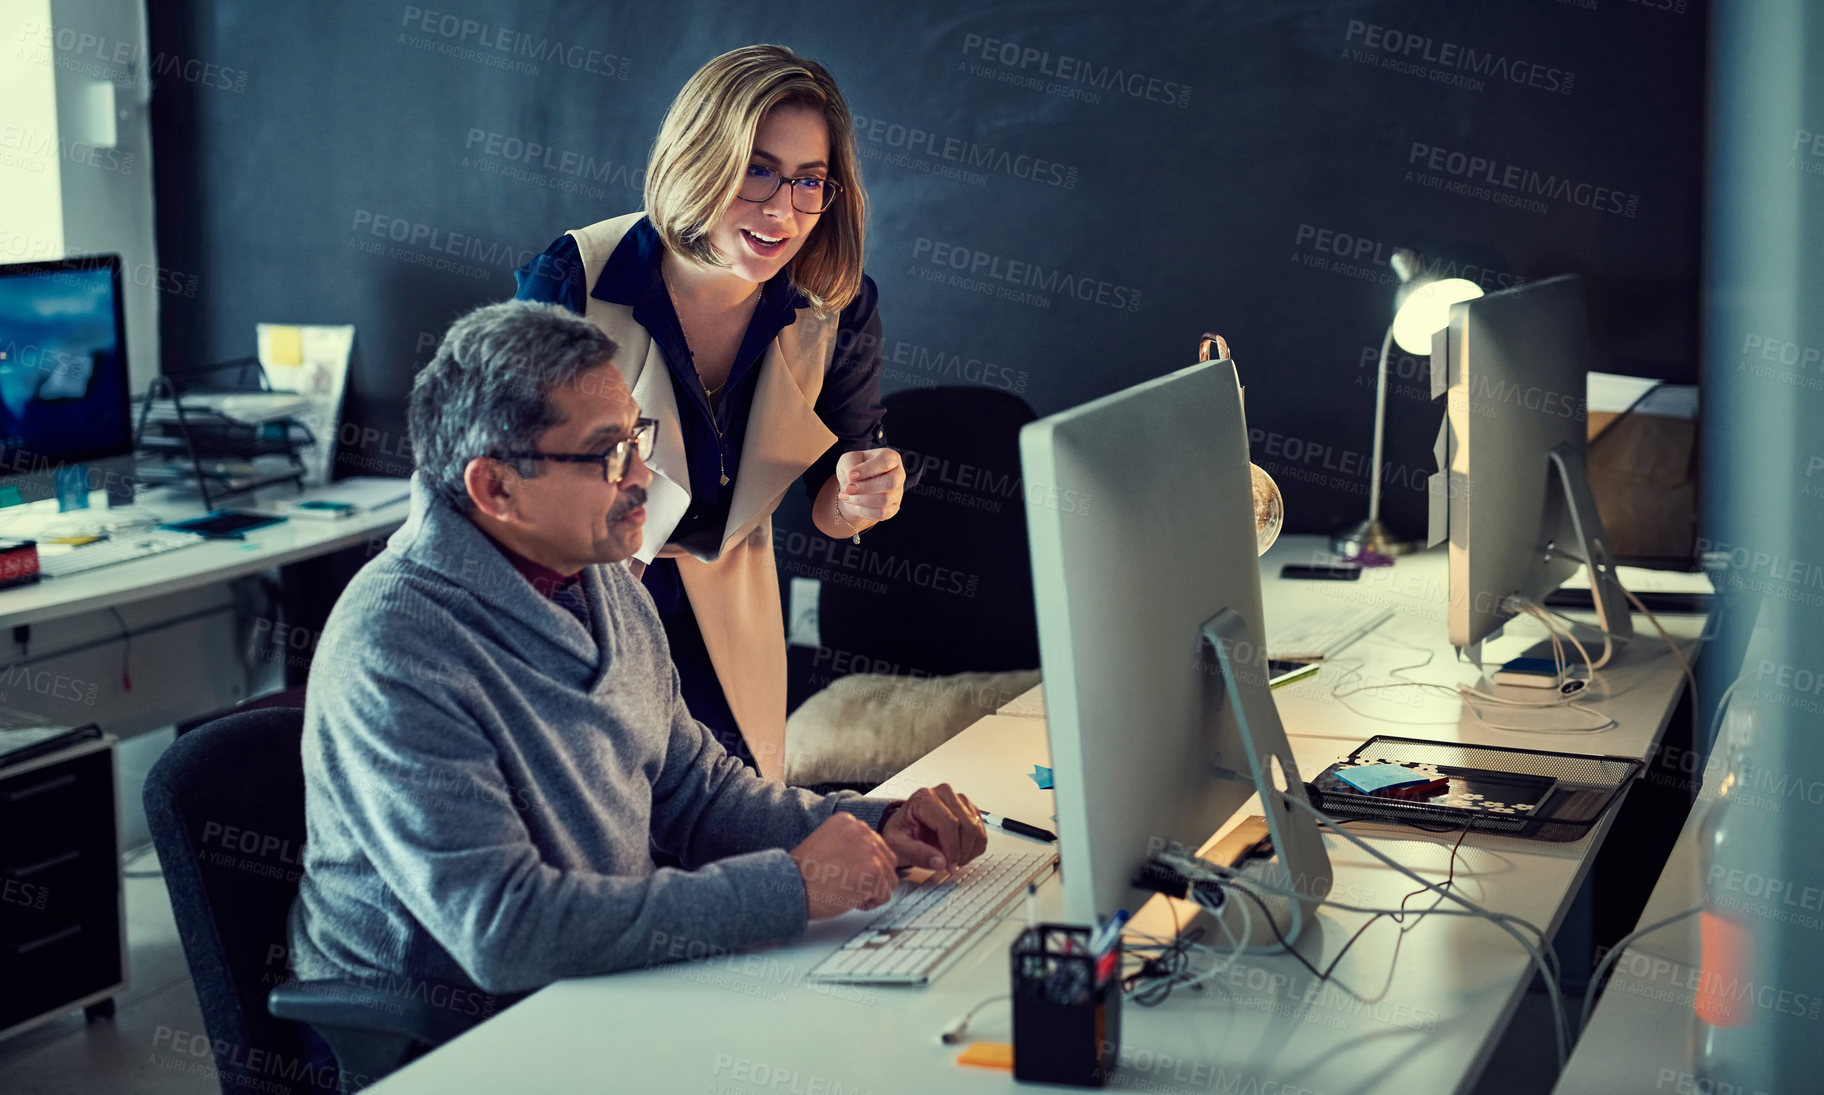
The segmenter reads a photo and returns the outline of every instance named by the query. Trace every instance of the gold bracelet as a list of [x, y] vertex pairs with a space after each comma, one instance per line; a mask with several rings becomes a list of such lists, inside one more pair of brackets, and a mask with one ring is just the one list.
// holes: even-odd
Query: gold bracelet
[[850, 530], [852, 543], [859, 545], [862, 530], [855, 527], [842, 516], [840, 509], [840, 498], [833, 500], [833, 516], [840, 526]]

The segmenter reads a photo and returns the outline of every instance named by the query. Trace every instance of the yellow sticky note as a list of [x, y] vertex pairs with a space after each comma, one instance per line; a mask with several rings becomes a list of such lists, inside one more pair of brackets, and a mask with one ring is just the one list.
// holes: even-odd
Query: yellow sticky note
[[302, 345], [302, 328], [295, 326], [274, 325], [268, 328], [269, 339], [267, 349], [269, 357], [266, 363], [275, 366], [301, 366], [303, 362]]
[[958, 1064], [984, 1068], [1012, 1071], [1014, 1047], [1009, 1043], [995, 1043], [978, 1041], [971, 1044], [957, 1059]]

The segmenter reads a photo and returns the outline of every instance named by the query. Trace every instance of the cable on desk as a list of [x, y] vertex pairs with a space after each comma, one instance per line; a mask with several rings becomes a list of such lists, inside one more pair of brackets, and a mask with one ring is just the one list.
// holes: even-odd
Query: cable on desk
[[1690, 687], [1694, 711], [1698, 709], [1698, 686], [1690, 663], [1651, 610], [1632, 592], [1623, 587], [1623, 591], [1635, 608], [1646, 615], [1679, 664]]
[[[1242, 929], [1238, 937], [1230, 928], [1220, 909], [1222, 902], [1211, 903], [1204, 892], [1193, 887], [1189, 892], [1196, 903], [1211, 914], [1217, 925], [1229, 942], [1230, 949], [1226, 957], [1212, 963], [1209, 968], [1191, 977], [1182, 977], [1166, 986], [1166, 996], [1174, 985], [1191, 990], [1199, 990], [1213, 978], [1231, 968], [1244, 952], [1253, 931], [1253, 912], [1247, 905], [1239, 905], [1243, 919]], [[1213, 948], [1196, 945], [1190, 950], [1214, 952]]]
[[1146, 959], [1139, 970], [1123, 978], [1122, 989], [1126, 998], [1143, 1007], [1153, 1007], [1163, 1003], [1168, 999], [1175, 985], [1183, 981], [1185, 972], [1189, 965], [1189, 953], [1198, 946], [1204, 933], [1202, 928], [1195, 927], [1161, 947], [1161, 953], [1155, 957]]
[[121, 674], [121, 679], [123, 691], [131, 692], [132, 688], [130, 670], [131, 643], [132, 639], [131, 633], [121, 612], [115, 607], [109, 606], [108, 610], [114, 618], [119, 628], [123, 647]]
[[[1453, 891], [1428, 881], [1373, 847], [1303, 799], [1291, 796], [1281, 796], [1284, 801], [1308, 812], [1321, 823], [1386, 865], [1416, 882], [1424, 889], [1434, 891], [1462, 905], [1464, 909], [1431, 908], [1425, 915], [1454, 915], [1475, 916], [1490, 921], [1514, 938], [1526, 952], [1546, 983], [1554, 1017], [1556, 1050], [1560, 1071], [1568, 1056], [1568, 1034], [1560, 984], [1561, 974], [1543, 929], [1520, 917], [1487, 909]], [[1253, 879], [1246, 879], [1245, 884], [1270, 893], [1278, 893], [1298, 899], [1313, 900], [1319, 905], [1355, 912], [1374, 914], [1405, 911], [1356, 906], [1327, 898], [1315, 898]], [[1184, 855], [1182, 869], [1188, 874], [1208, 873], [1232, 884], [1240, 879], [1235, 871]], [[1538, 947], [1529, 942], [1512, 924], [1522, 925], [1539, 939]]]
[[[1586, 733], [1600, 731], [1615, 725], [1612, 718], [1580, 702], [1584, 697], [1581, 692], [1558, 693], [1547, 699], [1530, 700], [1490, 693], [1462, 684], [1452, 685], [1410, 679], [1375, 685], [1362, 685], [1345, 691], [1344, 687], [1355, 674], [1351, 673], [1331, 689], [1331, 695], [1348, 710], [1364, 717], [1400, 725], [1421, 725], [1454, 724], [1456, 719], [1440, 723], [1393, 719], [1363, 711], [1347, 702], [1347, 697], [1363, 692], [1407, 688], [1431, 689], [1462, 702], [1473, 718], [1490, 728], [1518, 732], [1564, 733]], [[1486, 705], [1535, 710], [1560, 708], [1581, 712], [1600, 720], [1597, 724], [1586, 726], [1517, 725], [1495, 721], [1482, 710]], [[1538, 618], [1546, 628], [1554, 649], [1554, 657], [1560, 676], [1566, 676], [1569, 670], [1558, 627], [1537, 605], [1514, 598], [1518, 611]], [[1594, 665], [1582, 644], [1566, 629], [1561, 633], [1579, 652], [1586, 668], [1587, 678], [1570, 678], [1585, 681], [1591, 687], [1599, 681]], [[1392, 672], [1405, 672], [1431, 664], [1429, 655], [1424, 663], [1400, 667]]]
[[[1269, 926], [1283, 949], [1291, 954], [1320, 982], [1329, 982], [1342, 959], [1370, 926], [1383, 917], [1387, 917], [1400, 926], [1401, 935], [1413, 927], [1437, 906], [1419, 913], [1409, 926], [1403, 918], [1407, 916], [1406, 903], [1415, 895], [1427, 891], [1423, 888], [1414, 890], [1403, 896], [1398, 912], [1375, 912], [1350, 936], [1321, 972], [1288, 942], [1259, 897], [1246, 887], [1247, 880], [1238, 878], [1231, 881], [1231, 887], [1250, 899], [1267, 917]], [[1453, 885], [1459, 850], [1464, 839], [1473, 826], [1473, 820], [1461, 828], [1450, 849], [1448, 874], [1443, 886]], [[1335, 982], [1338, 988], [1354, 999], [1366, 1003], [1370, 1001], [1339, 980]]]
[[[1701, 710], [1698, 700], [1698, 687], [1691, 665], [1652, 611], [1631, 591], [1621, 584], [1618, 578], [1614, 580], [1615, 587], [1621, 589], [1634, 608], [1644, 614], [1673, 654], [1683, 672], [1691, 691], [1693, 710]], [[1587, 561], [1552, 547], [1551, 553], [1576, 564], [1588, 566]], [[1592, 596], [1593, 602], [1595, 597], [1594, 583], [1592, 583]], [[1605, 644], [1608, 639], [1605, 630]]]
[[940, 1043], [947, 1045], [960, 1044], [966, 1036], [970, 1022], [979, 1011], [996, 1003], [1011, 1000], [1011, 994], [1001, 994], [979, 1002], [951, 1024], [940, 1035]]
[[[1566, 1022], [1559, 979], [1541, 953], [1541, 949], [1549, 949], [1544, 931], [1518, 918], [1488, 910], [1453, 890], [1448, 890], [1428, 881], [1370, 845], [1355, 834], [1336, 824], [1325, 814], [1297, 795], [1280, 795], [1281, 801], [1305, 810], [1321, 823], [1380, 861], [1428, 889], [1439, 893], [1495, 923], [1516, 940], [1527, 952], [1547, 983], [1548, 997], [1554, 1016], [1558, 1068], [1561, 1072], [1568, 1057]], [[1510, 920], [1526, 924], [1540, 939], [1541, 947], [1536, 947], [1509, 924]]]
[[1593, 1007], [1604, 978], [1609, 968], [1629, 945], [1641, 937], [1698, 913], [1702, 911], [1702, 906], [1695, 906], [1640, 928], [1625, 936], [1614, 945], [1594, 969], [1585, 994], [1578, 1026], [1579, 1038], [1587, 1028]]

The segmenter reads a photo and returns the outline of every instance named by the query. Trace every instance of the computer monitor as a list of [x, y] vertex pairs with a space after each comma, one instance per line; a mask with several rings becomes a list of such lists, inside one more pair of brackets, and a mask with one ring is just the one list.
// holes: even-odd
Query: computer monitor
[[[1308, 897], [1270, 902], [1281, 934], [1294, 940], [1330, 887], [1329, 861], [1312, 817], [1283, 800], [1306, 795], [1266, 683], [1262, 604], [1246, 429], [1235, 368], [1227, 359], [1197, 365], [1024, 426], [1020, 436], [1056, 807], [1066, 920], [1089, 925], [1140, 905], [1150, 894], [1132, 884], [1138, 870], [1168, 842], [1195, 850], [1259, 790], [1277, 861], [1255, 865], [1263, 880]], [[1250, 943], [1267, 946], [1274, 938], [1258, 909], [1242, 915], [1238, 898], [1223, 905], [1224, 921], [1234, 933], [1250, 929]]]
[[1599, 622], [1609, 636], [1632, 636], [1631, 620], [1589, 485], [1586, 460], [1588, 320], [1582, 279], [1571, 274], [1542, 280], [1452, 305], [1449, 324], [1433, 336], [1432, 364], [1447, 385], [1447, 488], [1443, 493], [1448, 511], [1449, 641], [1479, 662], [1480, 644], [1517, 613], [1514, 598], [1539, 603], [1587, 560]]
[[0, 266], [0, 492], [11, 502], [9, 487], [17, 489], [21, 502], [56, 496], [57, 470], [86, 465], [88, 489], [109, 488], [111, 498], [130, 491], [133, 445], [119, 255], [103, 255]]

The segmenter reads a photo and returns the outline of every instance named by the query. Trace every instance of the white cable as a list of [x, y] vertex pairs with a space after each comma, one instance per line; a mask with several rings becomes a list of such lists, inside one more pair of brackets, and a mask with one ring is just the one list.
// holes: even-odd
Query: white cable
[[[1493, 729], [1517, 732], [1582, 734], [1603, 731], [1617, 724], [1614, 719], [1579, 701], [1590, 697], [1581, 692], [1559, 693], [1548, 699], [1529, 700], [1482, 691], [1470, 685], [1406, 680], [1379, 684], [1364, 684], [1348, 687], [1364, 663], [1358, 662], [1330, 691], [1331, 698], [1352, 713], [1379, 721], [1408, 726], [1437, 725], [1454, 725], [1456, 720], [1404, 720], [1366, 712], [1348, 702], [1348, 697], [1365, 692], [1411, 687], [1435, 689], [1463, 703], [1476, 721]], [[1491, 706], [1534, 710], [1561, 709], [1578, 712], [1597, 720], [1594, 724], [1583, 726], [1518, 725], [1493, 721], [1481, 708]], [[1515, 597], [1518, 612], [1539, 617], [1553, 644], [1555, 662], [1561, 677], [1567, 675], [1567, 665], [1560, 638], [1561, 630], [1539, 606]], [[1577, 650], [1586, 668], [1586, 678], [1570, 678], [1583, 681], [1591, 689], [1601, 681], [1594, 668], [1603, 662], [1591, 659], [1587, 650], [1567, 628], [1561, 633]], [[1392, 670], [1396, 673], [1430, 664], [1430, 656], [1425, 662]]]
[[[1600, 661], [1592, 662], [1587, 651], [1568, 626], [1562, 629], [1563, 636], [1577, 649], [1585, 664], [1587, 677], [1592, 687], [1597, 681], [1595, 670], [1607, 661], [1612, 650], [1605, 631], [1605, 645], [1604, 656]], [[1516, 599], [1524, 611], [1540, 620], [1553, 636], [1554, 646], [1558, 645], [1559, 628], [1542, 606], [1525, 599]]]
[[1534, 733], [1585, 734], [1600, 732], [1615, 726], [1615, 721], [1592, 708], [1579, 705], [1571, 705], [1565, 709], [1590, 714], [1602, 721], [1590, 726], [1567, 726], [1521, 725], [1494, 721], [1474, 707], [1474, 700], [1465, 699], [1472, 716], [1479, 723], [1492, 729], [1514, 732]]
[[[1241, 879], [1252, 887], [1274, 895], [1314, 901], [1319, 905], [1353, 913], [1385, 915], [1391, 918], [1413, 915], [1415, 910], [1354, 905], [1329, 898], [1314, 898], [1291, 889], [1270, 884], [1255, 878], [1244, 878], [1234, 871], [1187, 854], [1175, 860], [1169, 852], [1159, 855], [1187, 877], [1229, 884]], [[1539, 938], [1542, 947], [1546, 942], [1545, 933], [1536, 925], [1521, 917], [1489, 910], [1446, 909], [1433, 906], [1420, 915], [1462, 916], [1504, 921], [1526, 928]], [[1548, 949], [1543, 952], [1555, 975], [1562, 979], [1555, 953]]]
[[1595, 968], [1586, 989], [1578, 1027], [1579, 1038], [1587, 1028], [1592, 1010], [1606, 971], [1630, 944], [1645, 935], [1702, 911], [1702, 906], [1695, 906], [1641, 928], [1625, 936], [1613, 946]]
[[1623, 588], [1624, 593], [1632, 604], [1647, 617], [1677, 660], [1691, 690], [1692, 703], [1694, 711], [1698, 709], [1698, 690], [1693, 670], [1689, 662], [1654, 614], [1644, 605], [1634, 593]]
[[1208, 911], [1233, 948], [1226, 955], [1212, 947], [1199, 943], [1184, 943], [1182, 939], [1168, 940], [1145, 933], [1129, 932], [1132, 937], [1165, 950], [1177, 945], [1186, 955], [1187, 961], [1192, 954], [1205, 954], [1211, 959], [1212, 966], [1193, 977], [1180, 973], [1171, 983], [1176, 988], [1197, 989], [1212, 978], [1232, 967], [1246, 949], [1246, 944], [1252, 933], [1252, 910], [1242, 905], [1243, 929], [1239, 939], [1234, 934], [1220, 914], [1219, 910], [1204, 904], [1200, 893], [1193, 888], [1190, 892], [1190, 899], [1201, 908]]
[[[1519, 732], [1566, 733], [1587, 733], [1601, 731], [1616, 725], [1615, 719], [1574, 699], [1584, 695], [1580, 692], [1559, 692], [1549, 699], [1529, 700], [1486, 692], [1468, 685], [1457, 685], [1457, 691], [1476, 720], [1491, 728]], [[1553, 644], [1554, 656], [1561, 677], [1568, 677], [1566, 684], [1581, 679], [1592, 690], [1601, 680], [1595, 671], [1607, 658], [1607, 647], [1603, 659], [1592, 661], [1587, 650], [1568, 628], [1562, 631], [1584, 662], [1586, 678], [1577, 678], [1567, 673], [1560, 641], [1560, 628], [1541, 607], [1524, 598], [1508, 598], [1518, 612], [1535, 617], [1545, 626]], [[1520, 725], [1496, 722], [1488, 718], [1477, 704], [1536, 710], [1562, 708], [1588, 715], [1599, 721], [1589, 726], [1554, 726]]]
[[1194, 901], [1215, 919], [1219, 928], [1228, 939], [1233, 949], [1224, 958], [1193, 978], [1180, 982], [1180, 988], [1197, 989], [1214, 976], [1230, 969], [1245, 951], [1248, 941], [1252, 935], [1253, 913], [1247, 902], [1239, 903], [1243, 918], [1243, 927], [1239, 937], [1230, 929], [1219, 907], [1215, 907], [1205, 904], [1202, 893], [1193, 886], [1190, 891]]
[[1002, 1001], [1011, 999], [1010, 994], [1002, 994], [983, 1000], [972, 1007], [940, 1033], [940, 1043], [947, 1045], [961, 1044], [967, 1032], [969, 1023], [977, 1012], [990, 1005]]
[[[1299, 796], [1281, 794], [1281, 801], [1303, 809], [1324, 825], [1378, 860], [1427, 889], [1444, 895], [1463, 906], [1473, 915], [1478, 915], [1494, 923], [1516, 940], [1528, 954], [1547, 985], [1548, 999], [1553, 1010], [1558, 1067], [1561, 1073], [1568, 1057], [1566, 1020], [1559, 980], [1550, 965], [1537, 948], [1507, 922], [1512, 921], [1524, 924], [1545, 944], [1546, 936], [1542, 929], [1520, 918], [1493, 912], [1453, 891], [1431, 882], [1379, 851]], [[1347, 909], [1340, 903], [1323, 900], [1319, 902]], [[1439, 908], [1434, 913], [1448, 912]]]

